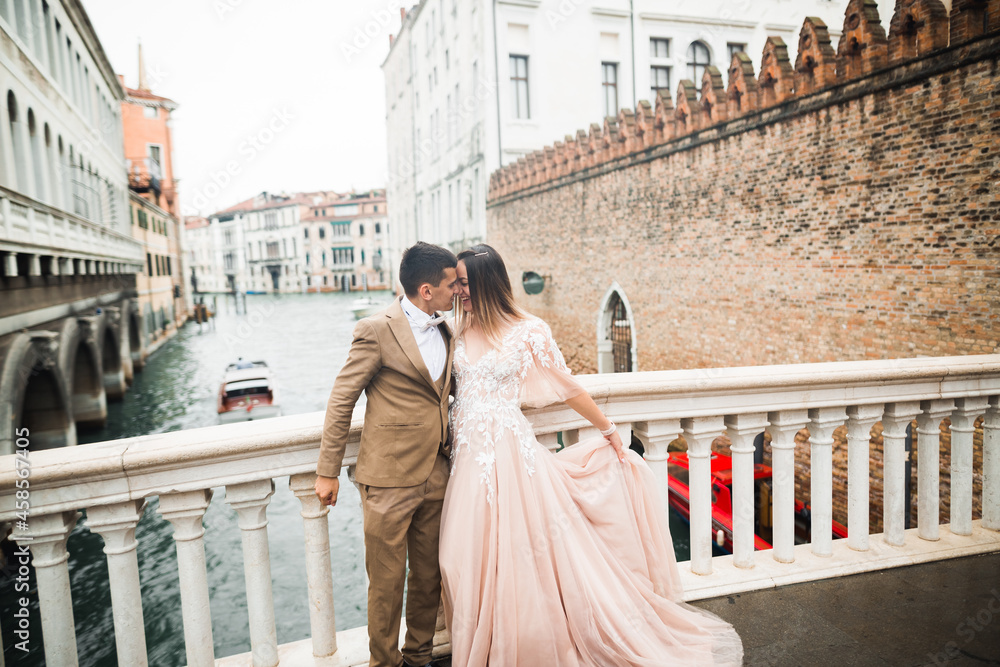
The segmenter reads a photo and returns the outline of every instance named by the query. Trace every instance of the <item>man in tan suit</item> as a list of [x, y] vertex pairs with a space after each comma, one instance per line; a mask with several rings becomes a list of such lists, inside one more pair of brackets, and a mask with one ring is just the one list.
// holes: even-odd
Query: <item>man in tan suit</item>
[[[404, 252], [398, 275], [406, 293], [384, 311], [358, 322], [347, 362], [338, 375], [328, 402], [317, 470], [316, 493], [325, 504], [336, 505], [339, 480], [353, 409], [362, 391], [368, 396], [355, 476], [362, 498], [367, 571], [369, 579], [368, 612], [371, 666], [429, 665], [440, 594], [438, 547], [440, 519], [449, 471], [446, 451], [453, 343], [452, 334], [437, 312], [451, 309], [458, 289], [455, 254], [438, 246], [419, 242]], [[402, 653], [397, 649], [405, 579], [407, 584], [406, 637]], [[409, 579], [405, 577], [409, 557]]]

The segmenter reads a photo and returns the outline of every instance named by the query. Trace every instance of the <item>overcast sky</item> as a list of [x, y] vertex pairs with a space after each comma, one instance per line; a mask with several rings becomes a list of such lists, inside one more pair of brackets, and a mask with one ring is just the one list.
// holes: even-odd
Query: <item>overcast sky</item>
[[174, 157], [184, 214], [211, 213], [263, 191], [344, 190], [384, 187], [387, 173], [384, 80], [380, 66], [388, 52], [389, 35], [398, 32], [400, 21], [396, 0], [82, 0], [115, 72], [125, 75], [126, 86], [138, 86], [137, 44], [142, 42], [150, 89], [180, 104], [173, 116]]

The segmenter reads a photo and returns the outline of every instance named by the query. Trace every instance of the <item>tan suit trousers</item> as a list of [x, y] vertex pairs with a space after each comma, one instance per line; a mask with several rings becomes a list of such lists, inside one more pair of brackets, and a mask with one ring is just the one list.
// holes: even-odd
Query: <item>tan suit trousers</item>
[[[360, 485], [363, 510], [367, 573], [369, 578], [368, 601], [368, 626], [370, 641], [370, 667], [401, 667], [403, 658], [413, 665], [423, 665], [430, 661], [432, 645], [440, 597], [440, 574], [438, 556], [440, 520], [449, 472], [448, 460], [439, 452], [430, 477], [422, 484], [409, 487], [380, 487]], [[404, 592], [404, 579], [407, 591], [406, 610], [407, 631], [402, 653], [397, 649]], [[409, 560], [409, 576], [407, 580], [407, 556]]]

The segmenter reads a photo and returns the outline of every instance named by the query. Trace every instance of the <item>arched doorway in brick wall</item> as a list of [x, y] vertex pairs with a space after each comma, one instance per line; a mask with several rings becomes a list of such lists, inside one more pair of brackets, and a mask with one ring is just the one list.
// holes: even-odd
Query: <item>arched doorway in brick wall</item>
[[602, 301], [597, 328], [598, 369], [600, 373], [614, 372], [631, 372], [637, 370], [636, 358], [635, 323], [632, 310], [624, 291], [615, 281], [607, 291]]

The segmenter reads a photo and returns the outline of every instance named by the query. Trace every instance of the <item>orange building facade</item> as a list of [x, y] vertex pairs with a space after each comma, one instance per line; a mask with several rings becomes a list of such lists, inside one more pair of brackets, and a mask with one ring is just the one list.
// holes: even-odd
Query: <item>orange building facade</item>
[[122, 106], [124, 149], [128, 172], [132, 237], [142, 242], [145, 261], [144, 271], [137, 276], [139, 314], [147, 349], [152, 350], [172, 335], [187, 320], [186, 287], [182, 265], [182, 230], [172, 156], [171, 114], [178, 106], [172, 100], [152, 93], [146, 84], [141, 49], [138, 88], [125, 87], [123, 77], [119, 76], [126, 93]]

